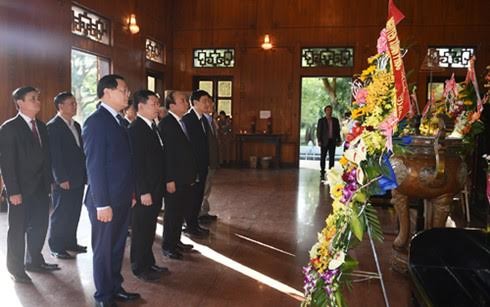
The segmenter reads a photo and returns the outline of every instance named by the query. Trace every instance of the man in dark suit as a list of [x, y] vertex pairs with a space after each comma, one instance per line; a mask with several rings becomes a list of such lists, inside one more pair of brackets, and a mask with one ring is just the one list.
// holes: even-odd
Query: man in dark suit
[[36, 118], [41, 108], [41, 103], [39, 99], [39, 91], [35, 88], [29, 86], [16, 89], [12, 94], [13, 100], [19, 112], [15, 117], [6, 121], [0, 128], [0, 166], [8, 197], [8, 222], [9, 226], [7, 236], [7, 268], [14, 281], [24, 283], [32, 283], [30, 278], [24, 270], [38, 272], [50, 271], [59, 269], [57, 265], [46, 263], [41, 253], [44, 243], [48, 226], [49, 212], [49, 200], [50, 186], [52, 182], [48, 137], [45, 124]]
[[208, 140], [209, 156], [209, 164], [208, 173], [206, 179], [202, 203], [199, 218], [200, 223], [209, 223], [215, 221], [217, 218], [217, 216], [209, 213], [210, 210], [209, 197], [211, 193], [213, 178], [216, 172], [219, 167], [219, 157], [218, 132], [218, 127], [213, 115], [215, 111], [214, 106], [214, 101], [210, 98], [208, 98], [208, 110], [203, 114], [209, 124], [209, 133], [207, 133]]
[[157, 220], [158, 215], [162, 206], [162, 200], [165, 186], [164, 181], [164, 163], [163, 140], [154, 121], [158, 115], [159, 101], [155, 93], [148, 90], [142, 90], [134, 93], [134, 107], [137, 111], [137, 115], [134, 121], [130, 124], [129, 133], [131, 139], [135, 164], [136, 180], [136, 204], [132, 211], [132, 219], [131, 250], [130, 254], [132, 271], [142, 281], [155, 281], [159, 279], [161, 273], [168, 273], [168, 269], [156, 265], [152, 249], [154, 240]]
[[205, 90], [197, 90], [192, 92], [189, 100], [192, 106], [188, 113], [182, 118], [187, 128], [193, 151], [197, 161], [198, 179], [194, 187], [194, 200], [191, 208], [185, 216], [187, 226], [184, 230], [185, 233], [196, 236], [202, 237], [209, 234], [209, 230], [201, 227], [198, 222], [198, 218], [203, 198], [206, 179], [208, 171], [209, 161], [209, 149], [208, 140], [209, 124], [203, 114], [208, 110], [210, 96]]
[[72, 117], [76, 115], [77, 103], [75, 98], [70, 92], [61, 92], [54, 99], [54, 104], [58, 114], [48, 122], [47, 126], [52, 164], [52, 171], [55, 182], [52, 195], [54, 209], [50, 218], [50, 232], [48, 242], [52, 255], [61, 259], [69, 259], [74, 258], [66, 250], [85, 254], [87, 248], [78, 244], [76, 235], [80, 216], [84, 188], [86, 181], [85, 158], [80, 126]]
[[114, 306], [114, 299], [126, 301], [140, 298], [139, 294], [126, 292], [122, 287], [123, 278], [121, 274], [121, 270], [129, 221], [129, 215], [134, 189], [134, 168], [132, 160], [131, 147], [129, 136], [120, 113], [127, 105], [130, 92], [124, 78], [118, 75], [106, 75], [99, 80], [97, 87], [97, 94], [101, 101], [100, 107], [88, 117], [85, 122], [82, 134], [85, 149], [88, 184], [85, 201], [92, 227], [93, 272], [96, 291], [94, 296], [96, 301], [96, 306]]
[[192, 245], [183, 244], [180, 240], [184, 213], [188, 212], [191, 208], [193, 199], [193, 189], [197, 179], [197, 162], [189, 138], [187, 129], [182, 119], [188, 108], [184, 93], [177, 91], [170, 91], [165, 98], [166, 109], [169, 111], [167, 116], [161, 120], [158, 127], [164, 139], [165, 177], [166, 188], [165, 197], [164, 226], [162, 249], [164, 255], [172, 259], [183, 259], [182, 252], [187, 251], [192, 249]]
[[325, 116], [319, 119], [317, 125], [317, 138], [318, 144], [321, 148], [321, 156], [320, 160], [321, 172], [321, 181], [325, 180], [325, 166], [327, 152], [329, 157], [329, 169], [334, 166], [335, 156], [335, 152], [336, 146], [340, 146], [341, 142], [340, 133], [340, 125], [338, 119], [332, 116], [332, 106], [327, 106], [324, 108]]

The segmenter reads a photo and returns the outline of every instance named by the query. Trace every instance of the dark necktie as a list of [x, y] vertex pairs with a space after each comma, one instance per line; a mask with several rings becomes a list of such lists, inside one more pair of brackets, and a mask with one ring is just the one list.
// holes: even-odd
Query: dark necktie
[[33, 118], [33, 120], [31, 120], [31, 129], [33, 137], [38, 145], [41, 145], [41, 141], [39, 135], [36, 124], [36, 122]]
[[202, 126], [205, 134], [206, 136], [208, 133], [208, 127], [207, 118], [206, 120], [205, 116], [202, 116], [200, 121], [201, 121]]
[[125, 129], [127, 128], [125, 121], [125, 119], [119, 114], [117, 114], [116, 117], [120, 126]]
[[158, 139], [161, 146], [162, 148], [163, 146], [163, 142], [159, 132], [157, 126], [154, 122], [152, 122], [151, 127], [153, 131], [156, 135]]
[[189, 136], [187, 132], [186, 126], [183, 120], [181, 119], [180, 118], [179, 122], [182, 129], [187, 138], [189, 139]]

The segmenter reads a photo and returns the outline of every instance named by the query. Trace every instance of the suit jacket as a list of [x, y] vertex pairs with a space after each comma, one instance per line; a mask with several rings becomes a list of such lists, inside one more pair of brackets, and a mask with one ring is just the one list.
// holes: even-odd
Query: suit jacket
[[172, 181], [176, 182], [176, 185], [185, 185], [195, 183], [197, 175], [197, 162], [190, 142], [177, 121], [171, 113], [160, 121], [158, 127], [163, 137], [164, 141], [165, 173], [165, 182], [167, 183]]
[[48, 136], [45, 124], [41, 121], [36, 119], [37, 126], [39, 135], [41, 139], [42, 147], [34, 138], [31, 129], [19, 114], [13, 118], [6, 121], [0, 128], [0, 167], [8, 195], [14, 195], [18, 194], [27, 195], [34, 193], [41, 186], [48, 194], [50, 191], [50, 186], [52, 182], [51, 165]]
[[209, 166], [211, 169], [215, 169], [219, 168], [219, 149], [218, 132], [217, 125], [215, 125], [212, 118], [211, 119], [212, 123], [211, 121], [209, 128], [209, 133], [207, 134], [208, 138], [209, 154]]
[[82, 133], [86, 158], [86, 165], [88, 181], [88, 186], [84, 201], [87, 206], [102, 207], [109, 206], [113, 207], [129, 205], [134, 191], [134, 171], [132, 159], [130, 139], [126, 128], [122, 127], [107, 109], [101, 106], [86, 119]]
[[[329, 142], [329, 137], [328, 139], [329, 130], [328, 132], [329, 126], [326, 117], [323, 117], [318, 120], [317, 127], [317, 137], [318, 141], [321, 146], [326, 146], [331, 145], [327, 142]], [[334, 117], [331, 118], [332, 122], [332, 138], [335, 143], [334, 144], [341, 142], [340, 133], [340, 125], [338, 119]]]
[[132, 144], [135, 168], [136, 180], [136, 199], [140, 202], [140, 196], [144, 194], [151, 193], [153, 201], [162, 199], [165, 186], [164, 177], [164, 152], [157, 135], [154, 132], [142, 118], [138, 117], [129, 125], [129, 133]]
[[186, 126], [192, 146], [194, 152], [196, 157], [197, 164], [199, 176], [201, 178], [205, 178], [207, 174], [208, 170], [209, 162], [209, 149], [207, 133], [210, 129], [207, 121], [203, 115], [205, 126], [206, 132], [204, 131], [202, 123], [193, 109], [192, 109], [182, 118]]
[[81, 127], [75, 120], [74, 123], [80, 142], [80, 147], [78, 146], [71, 130], [60, 116], [56, 116], [47, 123], [47, 128], [49, 139], [50, 150], [52, 161], [52, 171], [55, 182], [58, 186], [61, 182], [69, 181], [71, 188], [81, 187], [86, 184], [86, 178], [85, 155], [83, 151], [83, 142], [81, 134]]

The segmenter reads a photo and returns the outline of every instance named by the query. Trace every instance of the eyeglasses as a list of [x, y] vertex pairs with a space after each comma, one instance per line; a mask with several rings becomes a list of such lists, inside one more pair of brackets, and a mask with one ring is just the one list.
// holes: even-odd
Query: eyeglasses
[[126, 88], [126, 89], [115, 88], [115, 90], [117, 90], [124, 94], [124, 95], [129, 96], [131, 95], [131, 91]]

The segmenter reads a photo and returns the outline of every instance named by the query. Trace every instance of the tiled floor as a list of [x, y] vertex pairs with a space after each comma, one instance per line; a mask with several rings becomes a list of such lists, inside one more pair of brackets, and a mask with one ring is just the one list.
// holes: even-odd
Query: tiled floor
[[[169, 267], [172, 273], [155, 284], [141, 282], [132, 275], [129, 268], [129, 248], [127, 248], [123, 271], [125, 277], [124, 288], [141, 293], [143, 300], [119, 305], [135, 306], [298, 306], [301, 300], [303, 279], [300, 268], [308, 262], [308, 251], [316, 239], [316, 234], [323, 226], [325, 217], [331, 209], [327, 186], [319, 184], [319, 172], [311, 169], [251, 170], [222, 169], [217, 174], [211, 198], [212, 212], [219, 215], [219, 220], [210, 226], [212, 235], [206, 240], [193, 241], [183, 236], [183, 242], [195, 244], [199, 252], [187, 255], [183, 261], [168, 260], [160, 254], [160, 237], [153, 245], [158, 264]], [[10, 279], [5, 268], [5, 251], [7, 222], [5, 213], [0, 213], [0, 306], [93, 306], [93, 291], [91, 254], [81, 254], [74, 260], [55, 260], [48, 256], [48, 250], [44, 253], [47, 261], [59, 263], [63, 270], [48, 274], [29, 273], [35, 283], [31, 285], [14, 284]], [[406, 277], [390, 269], [391, 243], [393, 239], [394, 220], [392, 211], [383, 210], [381, 218], [387, 233], [385, 242], [377, 246], [391, 306], [409, 306], [409, 285]], [[349, 306], [384, 306], [379, 281], [373, 280], [354, 284], [352, 292], [345, 290]], [[366, 240], [351, 253], [360, 263], [360, 270], [375, 271], [374, 261], [369, 244]], [[83, 209], [79, 232], [79, 241], [84, 245], [90, 245], [90, 226], [86, 211]], [[157, 232], [161, 236], [161, 226]]]

